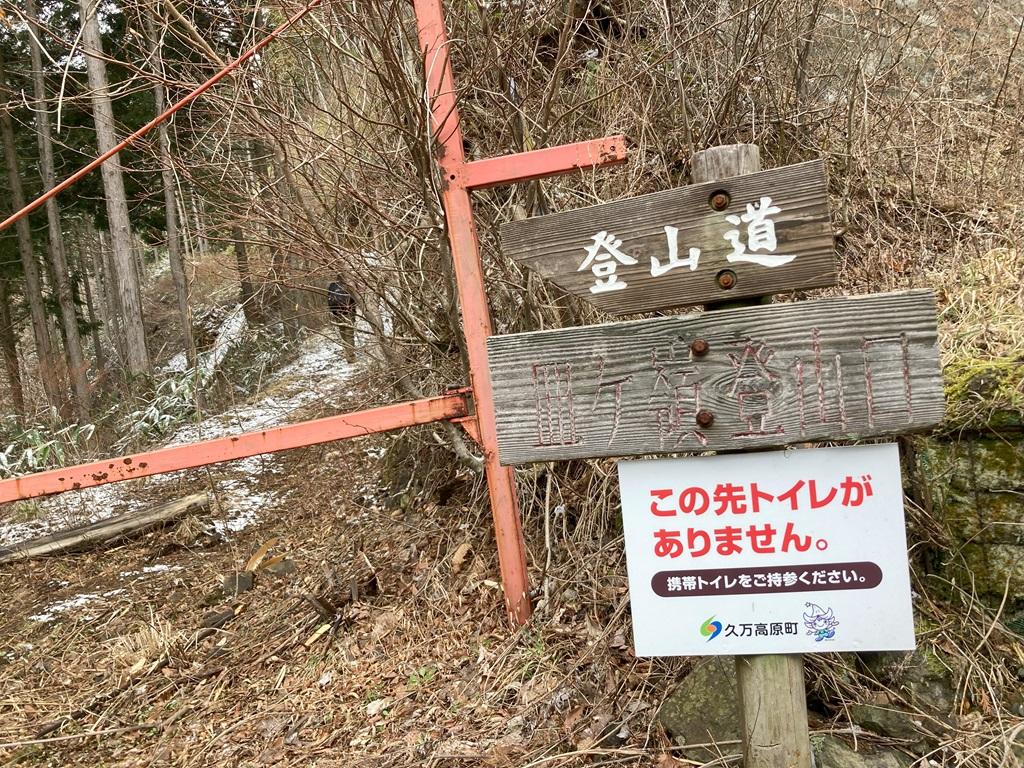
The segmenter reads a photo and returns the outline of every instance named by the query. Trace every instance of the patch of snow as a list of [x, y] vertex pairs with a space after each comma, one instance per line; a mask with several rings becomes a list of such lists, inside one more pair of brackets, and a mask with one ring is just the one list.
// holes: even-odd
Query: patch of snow
[[144, 566], [140, 571], [125, 571], [120, 573], [121, 578], [130, 578], [143, 575], [166, 572], [179, 571], [184, 569], [180, 566], [172, 566], [164, 564], [158, 564], [150, 566]]
[[155, 280], [170, 272], [170, 261], [168, 252], [162, 252], [157, 258], [149, 269], [149, 279]]
[[213, 374], [230, 350], [234, 346], [241, 340], [247, 327], [247, 320], [241, 305], [236, 305], [221, 326], [211, 349], [199, 356], [197, 364], [200, 372], [200, 382], [205, 384]]
[[[209, 382], [218, 367], [223, 361], [232, 348], [242, 340], [248, 325], [241, 305], [235, 305], [221, 324], [211, 349], [198, 355], [197, 362], [199, 384], [202, 386]], [[184, 351], [174, 355], [161, 369], [164, 374], [184, 374], [188, 369], [187, 357]]]
[[66, 600], [60, 601], [49, 606], [42, 613], [30, 616], [30, 620], [42, 623], [46, 623], [54, 621], [61, 614], [83, 607], [94, 600], [103, 599], [103, 596], [92, 593], [82, 593]]
[[226, 536], [228, 533], [237, 532], [244, 530], [257, 522], [259, 518], [255, 510], [251, 509], [241, 509], [234, 515], [226, 519], [212, 521], [211, 525], [214, 531], [221, 536]]
[[182, 566], [171, 566], [164, 564], [158, 564], [156, 565], [143, 567], [142, 573], [146, 574], [173, 571], [183, 570]]
[[261, 512], [265, 509], [272, 508], [279, 499], [277, 494], [271, 492], [257, 493], [243, 482], [228, 480], [221, 483], [222, 495], [221, 500], [224, 510], [230, 514], [225, 518], [212, 521], [211, 526], [216, 533], [222, 536], [248, 528], [259, 521]]
[[174, 355], [162, 369], [162, 373], [185, 373], [188, 368], [186, 352], [182, 351]]
[[[333, 395], [352, 376], [353, 366], [344, 361], [339, 343], [320, 335], [308, 339], [299, 357], [293, 362], [276, 372], [268, 381], [268, 387], [275, 392], [252, 404], [209, 418], [198, 424], [187, 424], [177, 431], [168, 444], [176, 445], [245, 432], [257, 431], [288, 423], [288, 417], [295, 411]], [[243, 461], [260, 461], [258, 456]]]
[[76, 526], [96, 522], [114, 515], [132, 511], [142, 506], [141, 502], [133, 498], [117, 485], [106, 485], [89, 488], [34, 502], [37, 507], [34, 519], [17, 522], [13, 521], [0, 521], [0, 545], [9, 546], [31, 539], [44, 536]]
[[[234, 434], [257, 431], [290, 423], [294, 412], [317, 402], [328, 402], [345, 392], [354, 367], [346, 362], [339, 341], [330, 335], [310, 335], [305, 341], [296, 360], [268, 377], [265, 389], [273, 392], [251, 403], [179, 428], [167, 443], [167, 447]], [[0, 546], [10, 546], [29, 539], [136, 510], [145, 505], [137, 498], [138, 484], [145, 483], [147, 488], [176, 484], [185, 475], [183, 471], [132, 481], [99, 486], [38, 501], [36, 518], [21, 522], [0, 521]], [[221, 535], [241, 531], [258, 522], [263, 511], [280, 503], [282, 498], [273, 493], [256, 491], [260, 476], [282, 473], [285, 469], [274, 455], [258, 455], [218, 466], [214, 474], [226, 515], [224, 519], [212, 522], [212, 526]], [[244, 333], [246, 322], [241, 307], [236, 307], [223, 324], [212, 350], [201, 357], [200, 366], [211, 364], [211, 372]], [[125, 578], [139, 574], [126, 571]]]

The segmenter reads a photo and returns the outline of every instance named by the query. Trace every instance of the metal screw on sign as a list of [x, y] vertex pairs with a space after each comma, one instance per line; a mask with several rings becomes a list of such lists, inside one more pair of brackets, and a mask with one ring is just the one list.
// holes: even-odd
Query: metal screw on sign
[[709, 200], [709, 205], [713, 210], [722, 211], [728, 208], [731, 202], [731, 196], [726, 190], [717, 190], [710, 195]]
[[715, 419], [714, 415], [711, 411], [704, 409], [697, 411], [696, 418], [695, 416], [697, 425], [703, 428], [710, 428], [713, 424]]
[[694, 357], [702, 357], [708, 354], [710, 347], [707, 341], [703, 339], [695, 339], [690, 346], [690, 350]]
[[724, 290], [728, 290], [732, 288], [736, 285], [737, 279], [736, 273], [732, 270], [726, 269], [719, 272], [716, 276], [716, 281], [719, 287]]

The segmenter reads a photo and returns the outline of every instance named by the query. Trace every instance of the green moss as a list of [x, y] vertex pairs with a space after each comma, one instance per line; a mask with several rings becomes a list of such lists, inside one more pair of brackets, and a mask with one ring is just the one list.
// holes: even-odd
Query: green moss
[[985, 543], [1020, 545], [1024, 543], [1024, 507], [1018, 494], [1014, 493], [979, 493], [977, 500], [977, 519], [981, 529], [978, 536], [978, 541]]
[[944, 368], [944, 386], [947, 403], [946, 412], [946, 427], [953, 429], [961, 429], [967, 427], [1024, 427], [1024, 360], [1013, 358], [993, 358], [989, 359], [967, 359], [954, 361]]
[[1024, 488], [1024, 437], [1008, 434], [1002, 439], [981, 439], [970, 442], [973, 456], [974, 477], [975, 487], [983, 491], [1006, 491]]
[[961, 551], [964, 561], [964, 568], [960, 569], [963, 586], [970, 591], [974, 591], [983, 597], [998, 601], [1006, 588], [1011, 605], [1024, 598], [1024, 547], [1010, 544], [981, 544], [971, 543], [963, 546]]

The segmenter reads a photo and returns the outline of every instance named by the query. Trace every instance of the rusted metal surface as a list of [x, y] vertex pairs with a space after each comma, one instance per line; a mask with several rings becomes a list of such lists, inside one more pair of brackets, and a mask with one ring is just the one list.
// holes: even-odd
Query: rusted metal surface
[[464, 393], [455, 393], [279, 427], [129, 455], [37, 473], [0, 482], [0, 503], [42, 496], [244, 458], [256, 455], [383, 432], [405, 427], [464, 417], [467, 411]]
[[451, 420], [455, 423], [459, 425], [474, 442], [477, 446], [482, 447], [482, 442], [476, 417], [471, 415], [461, 418]]
[[446, 184], [442, 191], [448, 234], [460, 299], [476, 414], [477, 429], [484, 452], [486, 474], [507, 611], [514, 625], [523, 625], [533, 610], [529, 599], [525, 552], [514, 477], [511, 469], [500, 465], [498, 459], [493, 390], [488, 363], [486, 341], [492, 331], [470, 195], [464, 177], [466, 167], [441, 0], [415, 0], [415, 9], [433, 119], [433, 135], [443, 150], [435, 154]]
[[463, 182], [468, 189], [481, 189], [504, 184], [527, 181], [594, 167], [620, 164], [625, 162], [627, 158], [624, 136], [619, 135], [604, 138], [471, 162], [465, 165], [462, 174]]
[[718, 211], [723, 211], [727, 209], [731, 202], [731, 197], [727, 191], [720, 190], [713, 193], [710, 197], [709, 204], [712, 209]]
[[702, 409], [697, 412], [695, 420], [697, 425], [698, 426], [705, 429], [712, 427], [714, 423], [714, 415], [712, 411]]

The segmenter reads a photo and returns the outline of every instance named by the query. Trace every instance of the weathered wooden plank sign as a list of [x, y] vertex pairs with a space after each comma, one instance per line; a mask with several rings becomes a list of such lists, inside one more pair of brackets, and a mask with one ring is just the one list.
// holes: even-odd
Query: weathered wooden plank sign
[[500, 460], [506, 464], [577, 458], [773, 447], [814, 440], [852, 439], [924, 429], [942, 421], [944, 402], [938, 358], [935, 300], [929, 290], [802, 302], [493, 337], [487, 342], [495, 393]]
[[660, 192], [591, 207], [505, 224], [501, 229], [502, 252], [572, 293], [584, 298], [607, 313], [621, 315], [835, 285], [836, 271], [824, 161], [815, 161]]

